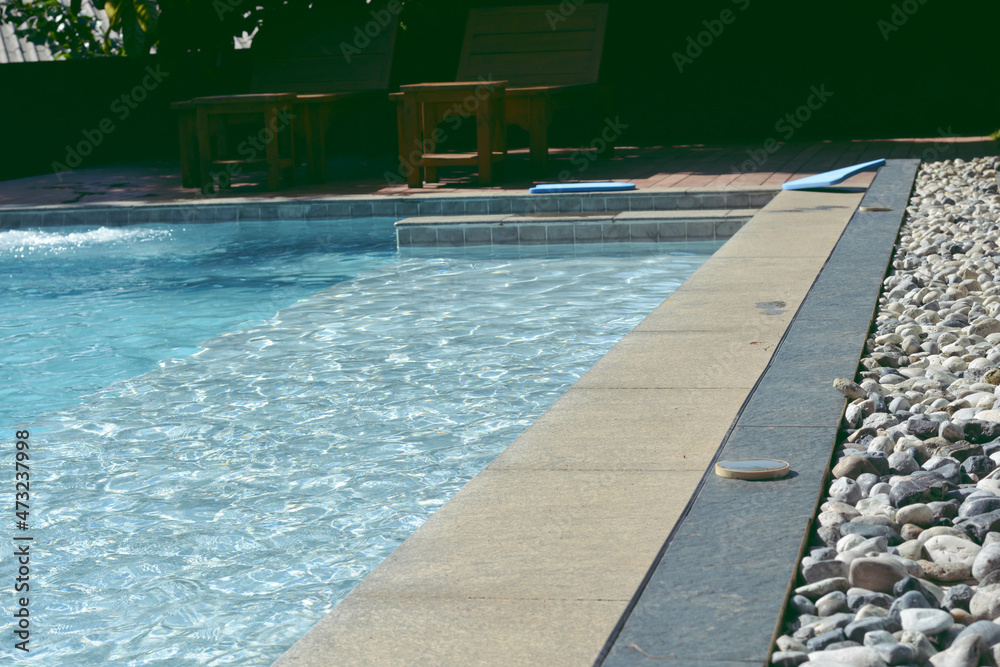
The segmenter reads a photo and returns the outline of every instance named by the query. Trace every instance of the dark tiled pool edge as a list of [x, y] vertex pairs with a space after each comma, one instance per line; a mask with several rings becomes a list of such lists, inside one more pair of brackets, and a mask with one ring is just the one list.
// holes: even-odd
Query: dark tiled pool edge
[[455, 196], [373, 196], [243, 200], [239, 201], [204, 198], [166, 204], [138, 203], [113, 205], [105, 204], [25, 207], [0, 207], [0, 230], [47, 226], [86, 225], [118, 226], [131, 224], [170, 223], [191, 224], [195, 223], [288, 220], [319, 220], [385, 217], [489, 215], [697, 210], [714, 209], [755, 209], [763, 207], [778, 193], [777, 189], [762, 186], [727, 189], [692, 188], [684, 189], [637, 191], [630, 193], [599, 193], [554, 195], [504, 194], [469, 197]]
[[708, 209], [691, 211], [651, 211], [593, 214], [499, 215], [444, 217], [440, 216], [407, 218], [396, 223], [397, 247], [456, 247], [488, 245], [527, 245], [623, 242], [711, 241], [728, 239], [741, 229], [757, 211], [753, 209], [727, 210]]
[[862, 206], [892, 207], [889, 212], [856, 211], [794, 318], [771, 361], [738, 414], [716, 458], [776, 457], [790, 461], [792, 475], [780, 481], [750, 482], [718, 478], [709, 470], [596, 662], [599, 667], [627, 667], [670, 664], [696, 666], [767, 663], [782, 622], [785, 603], [797, 576], [797, 564], [806, 546], [818, 503], [822, 497], [845, 401], [832, 387], [833, 377], [854, 377], [920, 160], [891, 160], [881, 169], [863, 199]]

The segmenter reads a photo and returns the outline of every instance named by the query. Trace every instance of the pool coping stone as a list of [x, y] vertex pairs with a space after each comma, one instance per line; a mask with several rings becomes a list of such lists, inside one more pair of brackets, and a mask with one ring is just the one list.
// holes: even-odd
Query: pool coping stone
[[[649, 665], [693, 665], [767, 664], [782, 626], [784, 607], [797, 578], [797, 565], [806, 548], [818, 505], [822, 500], [846, 400], [831, 388], [834, 377], [855, 377], [919, 164], [919, 160], [889, 160], [876, 176], [861, 202], [862, 206], [891, 206], [891, 212], [856, 212], [794, 318], [765, 373], [749, 397], [713, 461], [720, 459], [770, 457], [789, 461], [793, 473], [783, 480], [759, 482], [724, 479], [706, 471], [701, 488], [674, 530], [595, 665], [599, 667], [637, 667]], [[832, 295], [840, 296], [830, 308]]]

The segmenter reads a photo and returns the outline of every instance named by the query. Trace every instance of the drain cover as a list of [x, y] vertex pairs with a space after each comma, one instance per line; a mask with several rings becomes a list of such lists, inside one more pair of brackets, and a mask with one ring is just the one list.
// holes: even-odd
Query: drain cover
[[731, 459], [717, 462], [715, 466], [715, 473], [721, 477], [748, 480], [757, 480], [778, 479], [786, 476], [789, 471], [789, 464], [785, 461], [773, 459]]

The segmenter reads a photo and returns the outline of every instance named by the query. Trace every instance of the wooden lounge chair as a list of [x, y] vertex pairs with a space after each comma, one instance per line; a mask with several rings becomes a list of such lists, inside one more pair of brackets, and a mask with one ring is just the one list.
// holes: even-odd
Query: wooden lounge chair
[[[326, 182], [326, 129], [362, 105], [383, 100], [388, 92], [398, 20], [394, 13], [386, 26], [369, 17], [371, 25], [353, 25], [348, 28], [294, 35], [290, 42], [262, 48], [255, 60], [250, 94], [201, 97], [171, 105], [179, 114], [183, 186], [211, 190], [213, 170], [225, 177], [247, 166], [266, 166], [268, 173], [268, 189], [277, 190], [282, 169], [289, 184], [293, 184], [296, 165], [294, 136], [304, 133], [310, 181]], [[263, 122], [263, 127], [280, 128], [270, 133], [259, 130], [267, 141], [254, 143], [255, 131], [240, 146], [241, 159], [228, 159], [226, 155], [226, 129], [230, 120], [255, 118]], [[366, 29], [364, 41], [359, 39], [354, 28]], [[259, 150], [261, 143], [267, 145], [264, 151]]]
[[[505, 106], [506, 124], [519, 126], [528, 131], [532, 170], [543, 175], [547, 167], [549, 127], [556, 112], [562, 109], [584, 106], [599, 106], [607, 113], [611, 100], [607, 90], [597, 87], [609, 5], [602, 3], [563, 3], [562, 5], [479, 8], [470, 10], [456, 79], [460, 82], [506, 81]], [[398, 104], [400, 136], [400, 155], [404, 165], [418, 137], [405, 136], [404, 93], [390, 95]], [[432, 127], [443, 119], [437, 116], [423, 119], [424, 128]], [[448, 112], [448, 104], [438, 104], [431, 114]], [[428, 181], [436, 181], [436, 165], [427, 170]], [[433, 91], [434, 84], [419, 84], [423, 95]], [[409, 178], [409, 185], [419, 187], [419, 176]]]

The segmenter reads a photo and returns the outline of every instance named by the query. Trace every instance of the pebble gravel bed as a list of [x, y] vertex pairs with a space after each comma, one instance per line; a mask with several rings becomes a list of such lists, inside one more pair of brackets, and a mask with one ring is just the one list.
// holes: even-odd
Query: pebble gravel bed
[[1000, 665], [1000, 200], [997, 183], [998, 157], [958, 160], [922, 164], [879, 303], [874, 329], [869, 335], [857, 377], [835, 379], [834, 388], [849, 398], [830, 483], [815, 526], [813, 545], [800, 564], [798, 586], [789, 602], [784, 629], [770, 661], [775, 666], [809, 665], [974, 667]]

